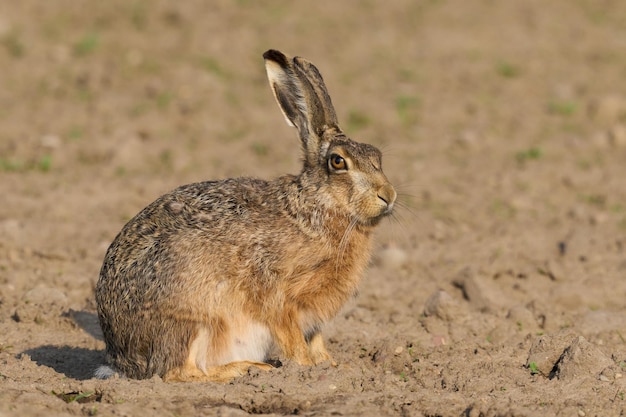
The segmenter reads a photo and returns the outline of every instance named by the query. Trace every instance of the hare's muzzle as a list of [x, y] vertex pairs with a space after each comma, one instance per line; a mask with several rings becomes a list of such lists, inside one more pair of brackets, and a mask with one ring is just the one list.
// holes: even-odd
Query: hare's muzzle
[[382, 201], [386, 205], [382, 212], [382, 214], [386, 215], [391, 213], [397, 196], [397, 194], [395, 190], [391, 184], [385, 184], [377, 191], [377, 195], [378, 199]]

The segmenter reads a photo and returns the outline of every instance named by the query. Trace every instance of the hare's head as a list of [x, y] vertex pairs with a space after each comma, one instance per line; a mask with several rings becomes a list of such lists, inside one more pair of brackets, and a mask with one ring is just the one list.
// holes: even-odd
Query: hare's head
[[301, 57], [290, 59], [277, 50], [269, 50], [264, 55], [269, 82], [275, 97], [289, 125], [295, 127], [298, 131], [304, 153], [304, 166], [301, 176], [317, 188], [320, 202], [328, 206], [349, 214], [352, 219], [363, 226], [376, 225], [381, 218], [391, 213], [396, 199], [396, 192], [382, 171], [382, 161], [381, 152], [374, 146], [356, 142], [347, 137], [339, 128], [335, 111], [321, 75], [315, 66]]

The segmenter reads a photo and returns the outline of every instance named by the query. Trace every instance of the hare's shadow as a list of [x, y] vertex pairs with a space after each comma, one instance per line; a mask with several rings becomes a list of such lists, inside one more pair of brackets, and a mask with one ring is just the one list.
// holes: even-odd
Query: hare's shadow
[[[67, 377], [79, 380], [92, 379], [96, 368], [104, 363], [104, 351], [92, 350], [90, 349], [66, 346], [45, 345], [24, 351], [23, 354], [29, 355], [31, 359], [39, 365], [43, 365], [51, 368]], [[70, 311], [68, 314], [76, 323], [80, 327], [95, 338], [101, 340], [103, 339], [96, 314], [84, 311]]]

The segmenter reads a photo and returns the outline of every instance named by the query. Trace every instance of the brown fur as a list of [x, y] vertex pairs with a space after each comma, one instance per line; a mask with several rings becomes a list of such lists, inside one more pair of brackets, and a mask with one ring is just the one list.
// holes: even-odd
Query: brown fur
[[[242, 374], [252, 365], [268, 370], [269, 365], [262, 363], [273, 345], [277, 345], [285, 356], [305, 366], [331, 360], [319, 331], [356, 292], [358, 283], [369, 259], [372, 231], [380, 219], [391, 212], [397, 194], [382, 172], [380, 152], [372, 146], [351, 141], [339, 129], [333, 107], [320, 74], [314, 66], [301, 58], [290, 59], [277, 51], [267, 51], [265, 55], [271, 87], [287, 120], [298, 129], [305, 156], [303, 171], [297, 176], [287, 175], [271, 181], [243, 178], [199, 183], [183, 186], [161, 197], [144, 209], [124, 227], [107, 251], [96, 289], [98, 312], [107, 347], [107, 362], [130, 378], [147, 378], [157, 374], [170, 381], [204, 380], [225, 381]], [[345, 159], [347, 170], [333, 170], [328, 159], [335, 155]]]

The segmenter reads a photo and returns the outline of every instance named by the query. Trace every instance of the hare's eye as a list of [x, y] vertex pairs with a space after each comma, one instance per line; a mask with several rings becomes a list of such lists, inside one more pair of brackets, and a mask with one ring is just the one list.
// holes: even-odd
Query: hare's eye
[[335, 170], [346, 170], [347, 166], [346, 162], [344, 158], [336, 154], [332, 154], [330, 157], [329, 162], [330, 167]]

